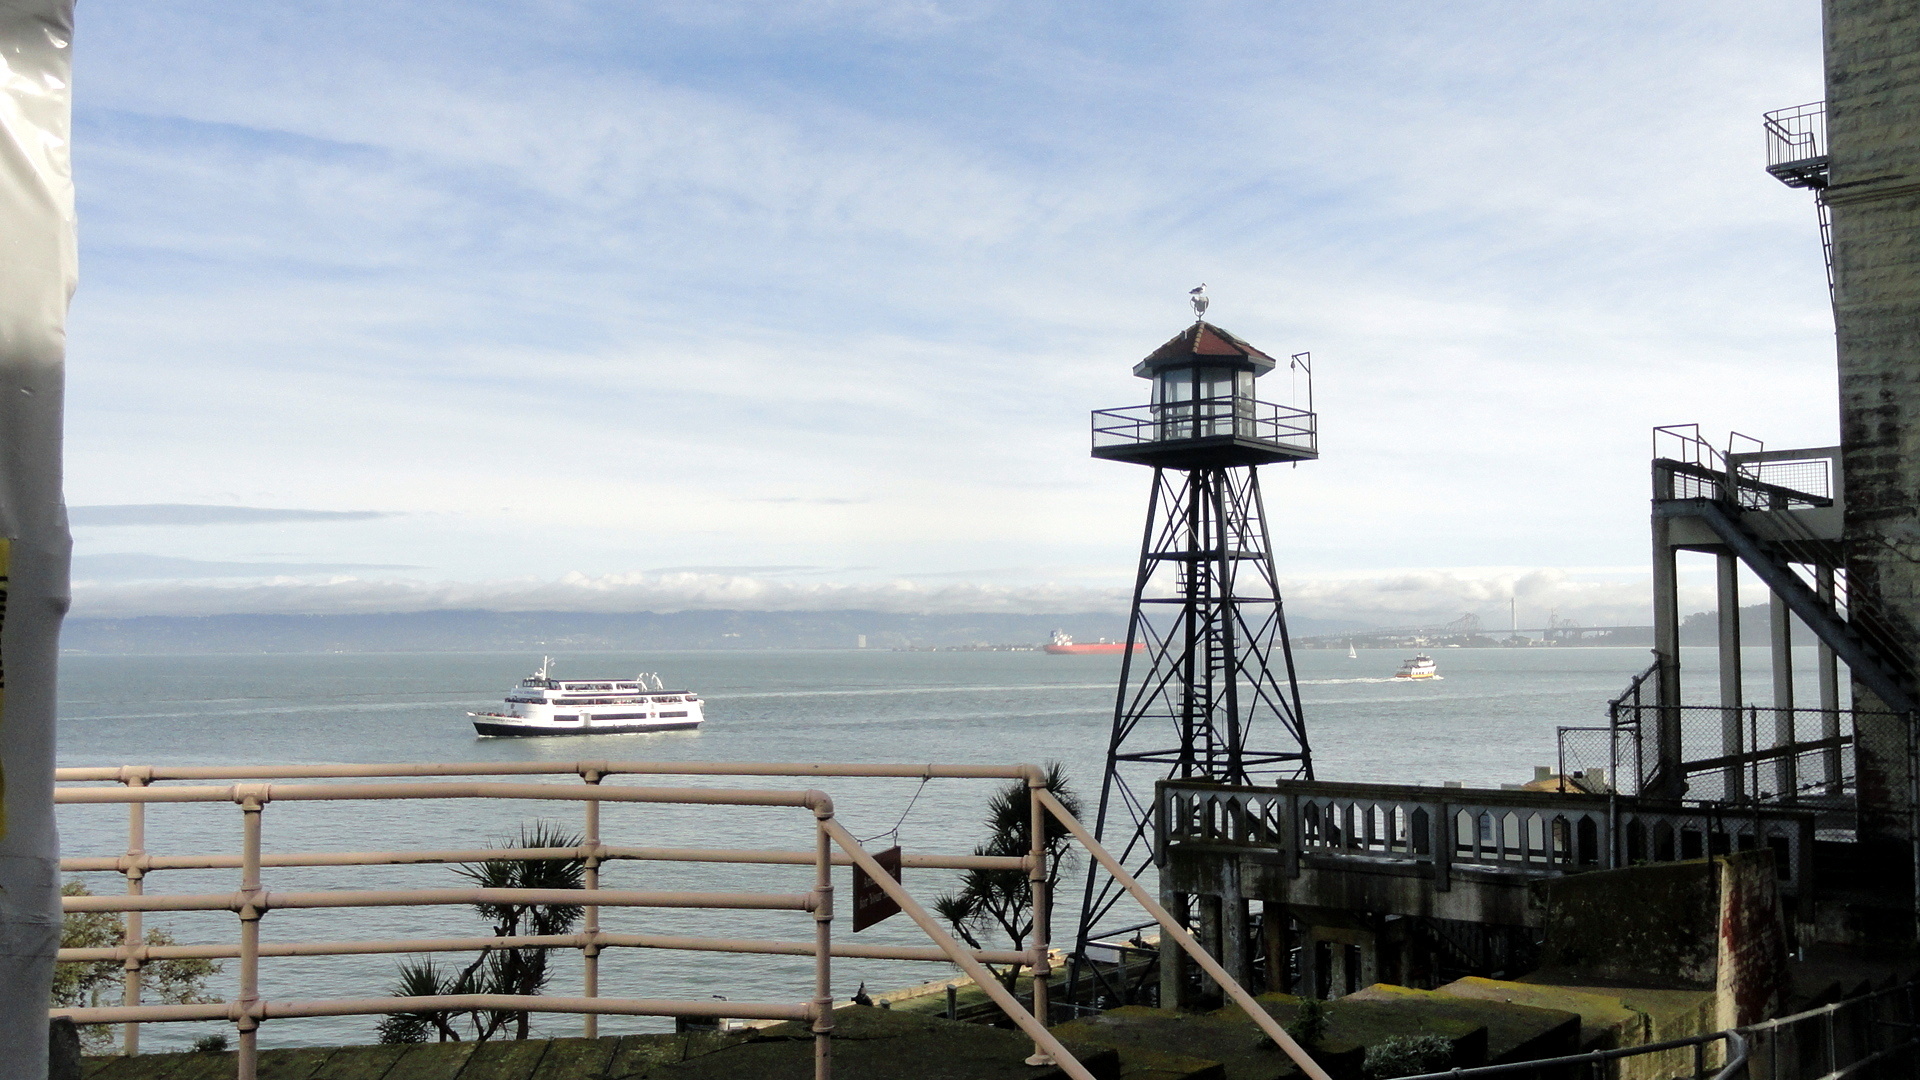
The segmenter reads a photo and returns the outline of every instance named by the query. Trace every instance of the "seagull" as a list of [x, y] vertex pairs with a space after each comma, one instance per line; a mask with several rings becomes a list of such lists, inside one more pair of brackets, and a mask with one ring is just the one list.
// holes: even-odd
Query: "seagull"
[[1210, 304], [1210, 300], [1206, 293], [1206, 284], [1204, 283], [1189, 291], [1189, 298], [1195, 312], [1197, 321], [1203, 318]]

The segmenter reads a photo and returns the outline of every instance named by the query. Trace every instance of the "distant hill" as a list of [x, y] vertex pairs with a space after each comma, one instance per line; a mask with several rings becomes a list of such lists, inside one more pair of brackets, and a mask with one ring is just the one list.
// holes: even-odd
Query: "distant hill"
[[[1746, 646], [1767, 646], [1771, 640], [1771, 620], [1769, 604], [1763, 603], [1739, 607], [1741, 643]], [[1681, 644], [1691, 646], [1709, 646], [1718, 644], [1718, 613], [1713, 611], [1693, 613], [1684, 617], [1680, 630]], [[1790, 638], [1794, 645], [1812, 645], [1817, 643], [1817, 638], [1796, 616], [1790, 619]], [[1648, 644], [1651, 640], [1649, 627]]]
[[[64, 651], [126, 654], [226, 653], [608, 651], [680, 649], [835, 649], [855, 647], [861, 634], [870, 649], [949, 647], [1043, 643], [1058, 628], [1082, 640], [1123, 638], [1128, 620], [1124, 613], [1006, 614], [906, 614], [870, 611], [690, 611], [659, 613], [502, 612], [476, 609], [406, 613], [285, 615], [148, 616], [119, 619], [69, 617], [61, 636]], [[1340, 630], [1345, 624], [1293, 619], [1295, 634]]]

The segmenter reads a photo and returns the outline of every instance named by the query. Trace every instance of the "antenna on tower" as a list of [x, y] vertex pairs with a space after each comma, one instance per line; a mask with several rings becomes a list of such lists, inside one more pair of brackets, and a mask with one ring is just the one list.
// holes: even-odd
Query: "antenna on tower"
[[1195, 313], [1196, 321], [1202, 320], [1210, 304], [1210, 299], [1206, 293], [1206, 286], [1204, 282], [1189, 292], [1190, 301]]

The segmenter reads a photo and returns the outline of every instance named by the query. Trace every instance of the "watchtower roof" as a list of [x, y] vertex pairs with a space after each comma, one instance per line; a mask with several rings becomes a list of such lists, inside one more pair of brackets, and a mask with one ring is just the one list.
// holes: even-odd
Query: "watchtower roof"
[[1133, 370], [1137, 377], [1150, 378], [1164, 368], [1204, 363], [1223, 364], [1263, 374], [1275, 368], [1277, 361], [1246, 341], [1223, 329], [1201, 320], [1191, 325], [1138, 363]]

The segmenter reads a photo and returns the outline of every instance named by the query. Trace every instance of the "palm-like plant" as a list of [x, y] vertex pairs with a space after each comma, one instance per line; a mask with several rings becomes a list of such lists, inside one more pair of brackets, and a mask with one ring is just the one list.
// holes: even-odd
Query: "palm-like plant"
[[[983, 949], [982, 939], [998, 930], [1018, 949], [1033, 930], [1032, 889], [1026, 870], [975, 870], [963, 872], [958, 890], [935, 899], [934, 910], [973, 949]], [[1025, 781], [1015, 781], [995, 792], [988, 802], [988, 838], [973, 849], [976, 855], [1020, 857], [1031, 852], [1030, 798]], [[1048, 857], [1047, 889], [1052, 897], [1069, 860], [1071, 834], [1055, 818], [1046, 817], [1043, 835]], [[1069, 785], [1060, 763], [1048, 764], [1043, 786], [1076, 818], [1079, 813], [1079, 799]], [[1023, 965], [1015, 964], [999, 968], [988, 966], [1009, 990], [1013, 989]]]
[[[473, 994], [538, 995], [549, 980], [548, 948], [523, 946], [489, 949], [459, 972], [443, 972], [429, 959], [402, 963], [393, 996]], [[435, 1034], [441, 1042], [461, 1039], [455, 1022], [464, 1021], [478, 1042], [487, 1040], [511, 1025], [516, 1039], [528, 1038], [531, 1014], [520, 1010], [482, 1010], [465, 1012], [390, 1013], [379, 1027], [382, 1042], [421, 1042]], [[477, 887], [513, 889], [582, 889], [584, 881], [585, 860], [575, 857], [552, 859], [492, 859], [456, 867], [456, 872]], [[491, 924], [496, 938], [568, 934], [584, 915], [579, 905], [514, 903], [479, 903], [473, 908]], [[489, 845], [508, 848], [576, 848], [583, 838], [543, 821], [519, 829], [517, 836]]]

